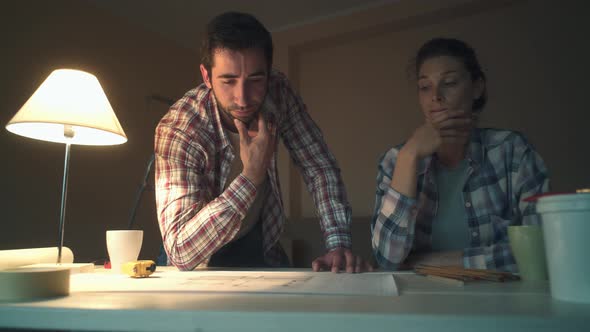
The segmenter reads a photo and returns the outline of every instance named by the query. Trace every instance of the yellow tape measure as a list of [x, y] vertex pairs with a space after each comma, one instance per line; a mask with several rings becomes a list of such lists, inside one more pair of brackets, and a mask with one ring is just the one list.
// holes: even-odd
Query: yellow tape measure
[[126, 263], [122, 265], [122, 269], [123, 273], [135, 278], [142, 278], [149, 277], [156, 269], [156, 265], [154, 261], [150, 260], [140, 260], [138, 261], [134, 261]]

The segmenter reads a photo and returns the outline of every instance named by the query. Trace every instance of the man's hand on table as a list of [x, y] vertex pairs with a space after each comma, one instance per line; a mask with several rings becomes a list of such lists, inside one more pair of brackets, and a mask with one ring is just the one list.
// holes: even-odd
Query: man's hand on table
[[370, 272], [373, 271], [373, 267], [368, 261], [364, 260], [358, 255], [354, 255], [350, 249], [341, 248], [337, 248], [315, 259], [312, 263], [312, 268], [314, 272], [322, 271], [326, 271], [330, 270], [336, 273], [343, 271], [350, 273]]

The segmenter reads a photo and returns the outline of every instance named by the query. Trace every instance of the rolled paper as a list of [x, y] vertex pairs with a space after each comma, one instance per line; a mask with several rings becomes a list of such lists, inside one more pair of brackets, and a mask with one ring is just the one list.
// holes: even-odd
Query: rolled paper
[[[51, 263], [57, 263], [58, 249], [57, 247], [45, 247], [43, 248], [13, 249], [11, 250], [0, 250], [0, 270], [14, 268], [32, 264]], [[62, 254], [61, 263], [73, 263], [74, 259], [73, 251], [66, 247], [62, 247]]]

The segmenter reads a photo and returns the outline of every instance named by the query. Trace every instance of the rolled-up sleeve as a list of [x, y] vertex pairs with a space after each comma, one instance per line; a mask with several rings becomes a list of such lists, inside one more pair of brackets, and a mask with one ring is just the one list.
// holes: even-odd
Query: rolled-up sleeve
[[388, 268], [397, 269], [401, 263], [405, 260], [412, 248], [413, 244], [416, 219], [417, 200], [413, 198], [403, 195], [390, 186], [398, 150], [393, 148], [382, 157], [378, 167], [376, 198], [375, 207], [371, 225], [372, 241], [372, 246], [373, 252], [378, 264], [384, 268]]
[[158, 218], [164, 246], [171, 263], [182, 270], [191, 270], [200, 264], [205, 262], [222, 246], [231, 241], [240, 228], [241, 222], [255, 198], [256, 188], [245, 176], [240, 175], [217, 197], [212, 196], [212, 185], [205, 174], [206, 162], [209, 158], [207, 150], [199, 143], [183, 132], [167, 124], [161, 124], [156, 128], [155, 145], [155, 190]]

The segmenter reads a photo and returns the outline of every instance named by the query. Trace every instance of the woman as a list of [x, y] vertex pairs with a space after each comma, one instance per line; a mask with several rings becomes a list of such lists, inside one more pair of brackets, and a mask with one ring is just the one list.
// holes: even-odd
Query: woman
[[522, 135], [514, 131], [477, 128], [477, 117], [486, 103], [486, 78], [472, 48], [462, 41], [454, 39], [438, 38], [429, 41], [419, 49], [415, 61], [419, 103], [425, 119], [405, 143], [386, 152], [378, 166], [376, 205], [371, 227], [373, 252], [380, 267], [395, 269], [419, 264], [463, 266], [467, 268], [493, 269], [515, 271], [516, 267], [508, 242], [507, 229], [509, 225], [540, 223], [533, 206], [522, 199], [548, 190], [549, 183], [546, 169], [542, 159]]

